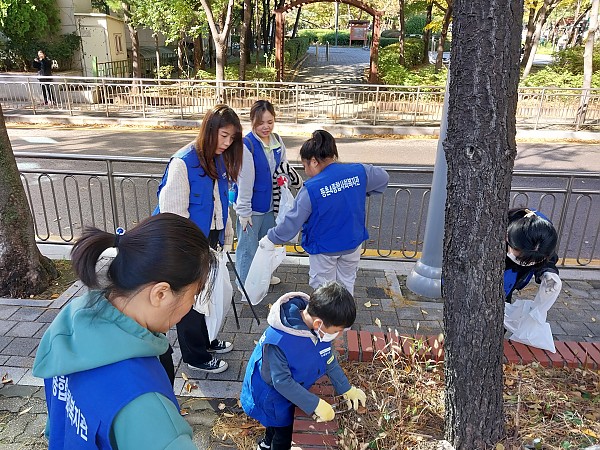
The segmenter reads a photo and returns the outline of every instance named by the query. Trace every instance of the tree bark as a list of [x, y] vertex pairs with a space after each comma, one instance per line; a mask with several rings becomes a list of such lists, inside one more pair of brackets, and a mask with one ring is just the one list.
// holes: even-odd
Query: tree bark
[[295, 38], [297, 35], [299, 24], [300, 19], [301, 15], [302, 7], [298, 7], [297, 10], [296, 17], [292, 33], [292, 38]]
[[503, 322], [504, 304], [503, 275], [508, 208], [512, 173], [516, 151], [516, 114], [522, 11], [521, 0], [455, 0], [453, 18], [453, 43], [451, 53], [447, 135], [444, 146], [448, 169], [443, 265], [442, 294], [444, 298], [445, 362], [444, 366], [446, 390], [445, 429], [446, 439], [458, 450], [492, 448], [504, 435], [503, 390]]
[[243, 17], [242, 24], [240, 32], [240, 48], [239, 79], [242, 81], [246, 79], [246, 65], [248, 62], [249, 50], [248, 29], [250, 28], [251, 12], [251, 0], [243, 0]]
[[595, 36], [598, 26], [598, 22], [599, 6], [600, 0], [592, 0], [590, 19], [587, 38], [584, 50], [584, 75], [582, 89], [583, 87], [582, 94], [576, 118], [576, 131], [584, 124], [589, 101], [590, 91], [592, 81], [593, 67], [593, 55]]
[[531, 70], [539, 41], [543, 27], [547, 19], [560, 1], [561, 0], [544, 0], [544, 1], [536, 17], [536, 21], [535, 30], [533, 34], [530, 53], [529, 53], [525, 67], [522, 75], [522, 79], [525, 79], [529, 74]]
[[429, 40], [430, 42], [432, 32], [429, 26], [432, 20], [432, 14], [434, 3], [432, 1], [427, 4], [426, 18], [426, 22], [424, 31], [423, 35], [424, 47], [422, 58], [422, 64], [428, 63], [429, 59], [429, 54], [428, 56], [429, 48]]
[[[231, 27], [232, 20], [233, 0], [229, 0], [223, 15], [224, 19], [222, 21], [221, 31], [218, 29], [210, 6], [206, 0], [201, 0], [202, 5], [210, 28], [216, 54], [215, 77], [217, 81], [222, 81], [226, 78], [224, 77], [226, 60], [226, 46], [227, 40]], [[221, 97], [221, 91], [216, 94]]]
[[7, 132], [2, 109], [0, 104], [0, 168], [0, 230], [0, 296], [8, 296], [16, 298], [26, 297], [43, 292], [59, 274], [51, 260], [41, 255], [35, 241], [34, 227], [30, 209], [17, 166]]
[[404, 43], [405, 45], [405, 0], [398, 0], [399, 2], [399, 56], [398, 63], [404, 66], [405, 64]]
[[535, 21], [536, 17], [537, 1], [534, 1], [529, 9], [526, 38], [524, 45], [524, 51], [523, 56], [521, 60], [521, 66], [525, 66], [529, 58], [529, 55], [531, 51], [532, 42], [533, 34], [535, 30]]
[[126, 25], [129, 32], [130, 37], [132, 44], [132, 69], [134, 78], [141, 78], [142, 76], [141, 72], [140, 55], [140, 51], [139, 40], [137, 32], [133, 26], [131, 22], [131, 9], [130, 5], [126, 2], [122, 2], [124, 21]]
[[[576, 19], [572, 26], [571, 32], [568, 41], [568, 46], [571, 47], [575, 46], [577, 39], [577, 29], [581, 21], [591, 9], [592, 5], [590, 4], [582, 13], [578, 14], [576, 14]], [[579, 8], [579, 3], [578, 6]]]
[[444, 46], [447, 36], [447, 34], [453, 10], [453, 0], [447, 0], [448, 5], [446, 9], [444, 17], [441, 31], [440, 36], [440, 40], [438, 44], [436, 63], [435, 68], [436, 73], [442, 68], [443, 58]]

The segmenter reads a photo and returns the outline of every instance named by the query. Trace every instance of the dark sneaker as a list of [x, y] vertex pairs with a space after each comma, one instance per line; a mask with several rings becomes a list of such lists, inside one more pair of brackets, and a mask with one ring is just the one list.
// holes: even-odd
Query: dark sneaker
[[200, 364], [195, 366], [188, 364], [189, 369], [210, 373], [219, 373], [223, 372], [228, 368], [228, 364], [224, 361], [213, 357], [213, 359], [205, 363]]
[[257, 450], [270, 450], [271, 446], [266, 444], [265, 443], [263, 439], [258, 445]]
[[233, 346], [231, 342], [219, 340], [215, 340], [211, 346], [206, 351], [211, 352], [219, 354], [227, 353], [233, 350]]

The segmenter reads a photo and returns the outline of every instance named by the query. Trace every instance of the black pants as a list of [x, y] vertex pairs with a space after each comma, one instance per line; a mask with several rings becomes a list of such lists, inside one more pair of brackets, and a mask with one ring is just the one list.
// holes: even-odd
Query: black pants
[[50, 101], [55, 103], [54, 87], [51, 83], [43, 82], [42, 81], [41, 86], [45, 105], [46, 104]]
[[[192, 308], [176, 325], [177, 333], [183, 361], [194, 366], [210, 361], [213, 355], [207, 351], [211, 344], [206, 325], [205, 316]], [[162, 364], [170, 378], [173, 372], [173, 376], [172, 385], [174, 378], [174, 367], [171, 355], [173, 351], [169, 345], [169, 350], [164, 354], [160, 358]], [[210, 248], [216, 248], [218, 241], [219, 231], [215, 230], [211, 230], [208, 237]]]
[[263, 442], [268, 445], [270, 445], [270, 450], [290, 450], [292, 442], [293, 428], [293, 423], [289, 425], [282, 427], [266, 427], [265, 438], [264, 436]]

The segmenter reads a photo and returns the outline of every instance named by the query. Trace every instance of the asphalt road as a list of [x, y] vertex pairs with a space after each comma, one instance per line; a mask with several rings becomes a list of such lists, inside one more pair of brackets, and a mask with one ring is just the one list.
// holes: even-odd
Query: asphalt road
[[[412, 257], [420, 250], [429, 200], [427, 192], [437, 149], [437, 139], [388, 139], [376, 138], [337, 138], [341, 161], [382, 164], [389, 168], [391, 189], [385, 196], [370, 199], [368, 223], [370, 234], [369, 248], [378, 249], [386, 255], [391, 251], [403, 252], [401, 256]], [[522, 175], [513, 177], [513, 190], [520, 188], [528, 193], [514, 197], [513, 204], [539, 207], [558, 223], [560, 210], [565, 198], [562, 192], [571, 184], [573, 188], [594, 192], [590, 197], [584, 195], [577, 213], [570, 213], [565, 219], [564, 229], [566, 234], [561, 243], [567, 257], [600, 258], [595, 238], [600, 220], [600, 208], [596, 207], [600, 194], [600, 177], [569, 179], [552, 171], [573, 171], [590, 174], [600, 172], [600, 145], [589, 143], [542, 142], [519, 142], [515, 169], [536, 171], [537, 175]], [[10, 127], [9, 132], [13, 150], [50, 153], [150, 157], [166, 158], [195, 137], [196, 132], [191, 130], [170, 130], [98, 128]], [[78, 233], [82, 223], [89, 224], [92, 216], [96, 226], [108, 229], [115, 228], [111, 212], [103, 208], [110, 193], [106, 185], [85, 175], [54, 183], [48, 178], [30, 174], [28, 178], [30, 196], [34, 204], [41, 204], [41, 198], [46, 196], [45, 208], [34, 207], [39, 238], [60, 235], [67, 240]], [[157, 180], [133, 177], [118, 183], [116, 195], [119, 206], [119, 225], [130, 225], [149, 215], [154, 205]], [[35, 160], [19, 161], [20, 169], [36, 169], [93, 172], [99, 173], [106, 170], [104, 163], [80, 161], [74, 166], [72, 161], [46, 161]], [[113, 166], [115, 172], [161, 175], [165, 164], [120, 163]], [[307, 135], [284, 135], [289, 159], [298, 162], [298, 152]], [[53, 191], [57, 203], [47, 201]], [[416, 167], [426, 167], [422, 172]]]
[[[197, 131], [189, 130], [113, 128], [82, 128], [46, 127], [37, 125], [33, 127], [10, 127], [8, 131], [14, 151], [32, 151], [41, 152], [130, 156], [168, 157], [179, 148], [195, 138]], [[341, 160], [348, 162], [359, 162], [390, 165], [429, 166], [434, 164], [437, 145], [437, 139], [398, 139], [347, 137], [336, 139]], [[594, 172], [600, 172], [600, 145], [595, 143], [547, 142], [518, 142], [518, 152], [515, 164], [515, 169], [538, 170], [560, 170]], [[282, 135], [288, 151], [288, 158], [292, 161], [298, 161], [299, 148], [309, 135]]]

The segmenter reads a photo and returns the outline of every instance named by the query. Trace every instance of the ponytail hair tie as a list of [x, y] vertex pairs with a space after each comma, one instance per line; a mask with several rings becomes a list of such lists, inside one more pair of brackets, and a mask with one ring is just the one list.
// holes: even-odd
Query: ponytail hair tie
[[529, 209], [525, 209], [526, 214], [525, 215], [524, 217], [527, 218], [535, 216], [537, 216], [536, 212]]
[[115, 231], [115, 236], [114, 247], [117, 248], [118, 248], [120, 237], [125, 234], [125, 230], [121, 227], [118, 227]]

